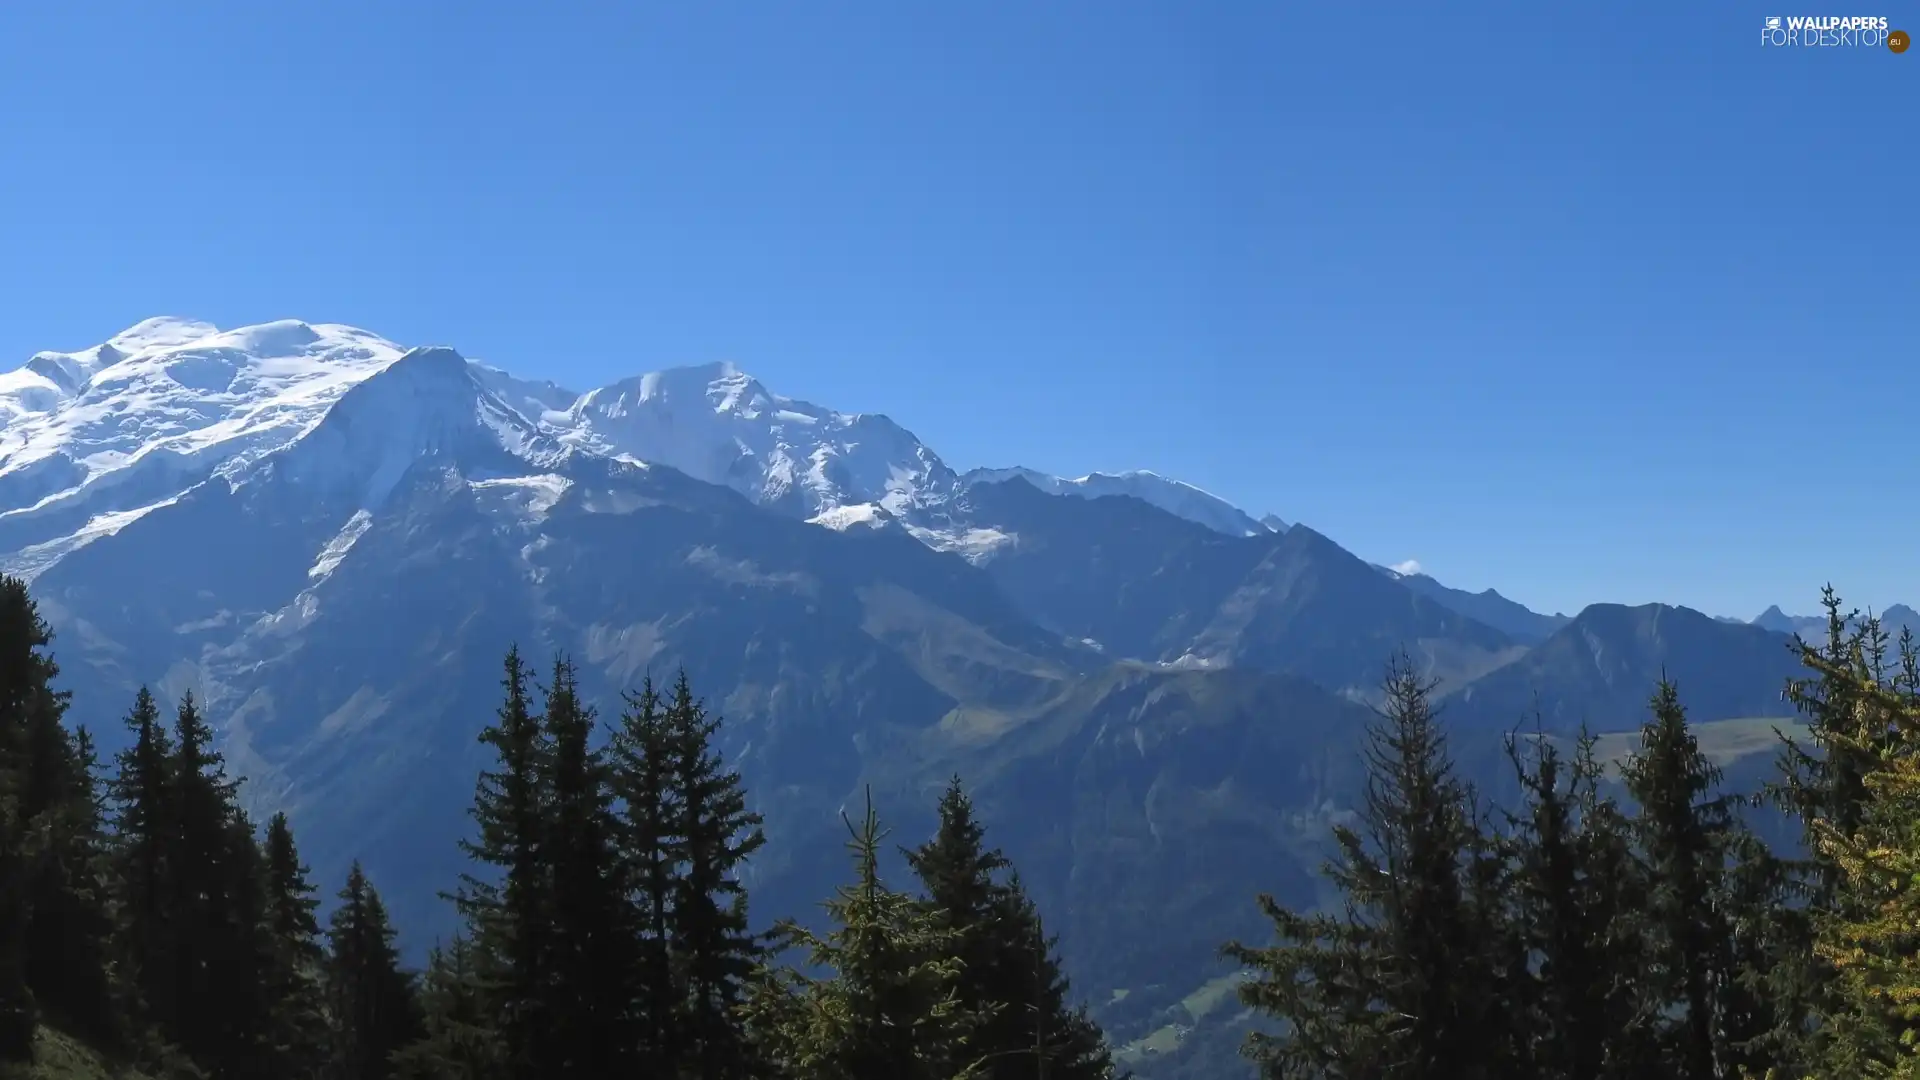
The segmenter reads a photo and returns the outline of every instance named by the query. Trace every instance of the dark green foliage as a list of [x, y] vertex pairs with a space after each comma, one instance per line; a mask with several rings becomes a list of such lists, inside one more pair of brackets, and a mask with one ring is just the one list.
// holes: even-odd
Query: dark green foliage
[[786, 1080], [967, 1080], [984, 1075], [984, 1066], [971, 1041], [983, 1018], [959, 1000], [960, 937], [921, 902], [887, 887], [879, 876], [878, 855], [883, 835], [869, 797], [861, 824], [848, 823], [855, 878], [824, 905], [834, 928], [822, 936], [788, 922], [778, 931], [783, 944], [803, 949], [809, 964], [830, 974], [820, 978], [789, 970], [766, 973], [746, 1007], [758, 1049]]
[[332, 1023], [324, 1075], [331, 1080], [382, 1080], [395, 1074], [394, 1054], [420, 1037], [422, 1028], [413, 978], [401, 968], [394, 932], [379, 896], [356, 861], [339, 896], [339, 904], [329, 920], [327, 957], [325, 963], [325, 994]]
[[645, 1067], [659, 1075], [675, 1075], [679, 1069], [681, 1034], [676, 1022], [678, 998], [672, 951], [673, 925], [671, 911], [678, 885], [677, 846], [682, 805], [672, 785], [673, 738], [664, 702], [648, 677], [639, 692], [628, 696], [610, 747], [611, 791], [619, 807], [618, 834], [622, 874], [628, 891], [630, 928], [634, 934], [633, 1002], [639, 1042]]
[[505, 1052], [490, 1005], [490, 997], [474, 947], [463, 938], [456, 938], [448, 945], [433, 949], [421, 987], [422, 1037], [395, 1054], [395, 1076], [406, 1080], [500, 1080], [508, 1075]]
[[1651, 885], [1646, 898], [1648, 963], [1643, 982], [1654, 1004], [1666, 1017], [1659, 1033], [1664, 1068], [1669, 1075], [1694, 1079], [1736, 1076], [1721, 1017], [1722, 995], [1732, 960], [1731, 930], [1721, 901], [1738, 828], [1729, 798], [1718, 793], [1719, 771], [1699, 751], [1673, 683], [1663, 681], [1652, 698], [1652, 719], [1643, 727], [1640, 744], [1622, 769], [1628, 792], [1638, 807], [1632, 830]]
[[721, 725], [693, 696], [684, 671], [677, 678], [666, 716], [669, 781], [678, 822], [676, 855], [680, 870], [671, 895], [673, 918], [667, 940], [673, 961], [682, 1075], [704, 1080], [734, 1080], [748, 1076], [749, 1060], [737, 1011], [745, 998], [747, 984], [764, 951], [761, 939], [750, 930], [746, 894], [739, 876], [747, 859], [765, 843], [760, 815], [749, 810], [741, 775], [727, 768], [714, 743]]
[[543, 1077], [555, 1059], [545, 1001], [551, 920], [549, 874], [542, 845], [552, 801], [547, 779], [552, 748], [527, 699], [529, 674], [515, 649], [505, 658], [504, 696], [495, 724], [484, 729], [479, 738], [496, 752], [497, 768], [479, 775], [472, 811], [478, 838], [461, 846], [483, 872], [464, 877], [455, 902], [465, 918], [485, 971], [495, 1019], [509, 1057], [510, 1076], [527, 1080]]
[[1799, 903], [1779, 908], [1772, 916], [1787, 945], [1764, 986], [1783, 1014], [1778, 1050], [1792, 1069], [1823, 1067], [1837, 1075], [1863, 1075], [1869, 1061], [1887, 1059], [1911, 1024], [1890, 1011], [1876, 1014], [1843, 1007], [1834, 965], [1812, 947], [1821, 919], [1852, 924], [1871, 917], [1857, 893], [1843, 887], [1847, 875], [1828, 845], [1821, 843], [1822, 828], [1847, 837], [1859, 832], [1871, 797], [1865, 780], [1893, 744], [1893, 731], [1864, 724], [1862, 718], [1879, 715], [1866, 699], [1866, 686], [1894, 687], [1913, 660], [1913, 642], [1904, 632], [1898, 659], [1889, 659], [1889, 638], [1878, 619], [1845, 609], [1831, 586], [1822, 592], [1827, 632], [1823, 641], [1797, 643], [1808, 674], [1789, 683], [1788, 696], [1806, 721], [1803, 737], [1783, 735], [1779, 779], [1766, 793], [1801, 826], [1803, 856], [1788, 868]]
[[106, 941], [111, 927], [104, 886], [104, 838], [94, 783], [95, 756], [84, 732], [70, 733], [62, 723], [69, 695], [52, 687], [59, 670], [47, 648], [52, 636], [21, 580], [0, 577], [0, 1060], [19, 1060], [30, 1052], [33, 1027], [44, 1013], [104, 1041], [115, 1039]]
[[174, 950], [170, 923], [172, 852], [176, 806], [172, 743], [151, 693], [142, 687], [125, 722], [132, 741], [117, 757], [118, 770], [109, 787], [115, 814], [115, 838], [111, 857], [118, 894], [120, 929], [117, 953], [122, 965], [122, 987], [128, 1013], [139, 1021], [163, 1028], [170, 1025], [178, 1003], [169, 992]]
[[630, 997], [633, 947], [614, 836], [614, 823], [605, 765], [591, 745], [594, 712], [579, 699], [574, 669], [565, 659], [555, 662], [542, 717], [547, 745], [551, 748], [550, 812], [541, 857], [550, 866], [546, 966], [543, 1012], [550, 1019], [552, 1059], [545, 1076], [586, 1078], [621, 1073], [631, 1067], [636, 1047]]
[[1511, 753], [1524, 790], [1521, 811], [1508, 816], [1511, 830], [1506, 846], [1511, 858], [1511, 900], [1531, 965], [1532, 977], [1513, 980], [1509, 998], [1527, 1018], [1527, 1060], [1540, 1080], [1629, 1080], [1648, 1075], [1654, 1064], [1653, 1026], [1657, 1016], [1639, 984], [1645, 961], [1638, 948], [1637, 924], [1644, 902], [1645, 882], [1633, 853], [1625, 819], [1614, 802], [1601, 794], [1602, 769], [1594, 757], [1592, 738], [1582, 734], [1568, 762], [1551, 741], [1535, 739], [1524, 753], [1516, 743]]
[[262, 1052], [263, 1065], [268, 1075], [293, 1079], [318, 1077], [327, 1045], [327, 1023], [322, 949], [316, 915], [317, 902], [284, 812], [270, 818], [265, 845], [266, 912], [264, 937], [267, 949], [263, 965], [263, 1000], [270, 1009]]
[[0, 766], [0, 1062], [30, 1060], [38, 1013], [27, 982], [26, 955], [31, 909], [29, 905], [29, 823], [22, 811], [20, 792], [21, 773], [16, 769]]
[[1337, 1080], [1383, 1076], [1463, 1080], [1500, 1076], [1511, 1063], [1511, 1047], [1482, 1027], [1505, 1002], [1495, 995], [1508, 974], [1508, 960], [1486, 934], [1499, 913], [1477, 910], [1485, 895], [1474, 881], [1482, 844], [1469, 791], [1454, 774], [1431, 704], [1431, 689], [1401, 657], [1385, 681], [1386, 704], [1366, 750], [1370, 773], [1358, 828], [1336, 829], [1337, 853], [1326, 872], [1347, 899], [1344, 913], [1296, 914], [1265, 895], [1259, 899], [1280, 940], [1268, 947], [1228, 944], [1226, 954], [1256, 973], [1239, 991], [1244, 1004], [1287, 1025], [1285, 1037], [1253, 1036], [1247, 1048], [1268, 1077]]
[[1001, 851], [985, 847], [983, 827], [974, 819], [972, 804], [956, 777], [941, 799], [936, 837], [907, 854], [925, 892], [927, 906], [941, 926], [957, 934], [957, 957], [962, 962], [955, 992], [962, 1009], [982, 1019], [969, 1048], [983, 1063], [983, 1075], [998, 1080], [1094, 1080], [1112, 1075], [1112, 1063], [1101, 1033], [1085, 1012], [1068, 1006], [1068, 986], [1038, 913]]
[[184, 696], [176, 713], [170, 769], [173, 825], [167, 857], [166, 913], [171, 922], [172, 966], [163, 990], [177, 1004], [163, 1030], [180, 1049], [215, 1075], [239, 1077], [254, 1067], [261, 1022], [257, 964], [264, 907], [262, 865], [251, 829], [235, 803], [238, 784], [227, 777], [221, 755], [213, 749], [213, 735], [190, 693]]

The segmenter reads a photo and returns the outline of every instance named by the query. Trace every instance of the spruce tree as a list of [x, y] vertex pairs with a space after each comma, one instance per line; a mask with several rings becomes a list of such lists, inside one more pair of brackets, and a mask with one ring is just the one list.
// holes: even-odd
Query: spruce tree
[[240, 997], [256, 988], [231, 986], [224, 977], [234, 962], [236, 950], [251, 949], [245, 899], [240, 893], [247, 855], [235, 826], [237, 783], [227, 778], [221, 756], [213, 747], [213, 735], [190, 692], [183, 696], [176, 713], [170, 774], [173, 787], [171, 834], [166, 852], [174, 953], [171, 978], [164, 990], [176, 1004], [167, 1033], [189, 1057], [218, 1075], [240, 1063], [241, 1049], [233, 1044], [227, 1007], [246, 1008]]
[[20, 781], [18, 812], [30, 838], [26, 905], [31, 911], [26, 940], [26, 978], [40, 1010], [99, 1039], [111, 1038], [114, 1028], [104, 944], [110, 921], [100, 881], [102, 834], [91, 752], [63, 723], [70, 696], [52, 686], [60, 670], [48, 649], [52, 636], [21, 580], [0, 577], [0, 690], [0, 721], [11, 729]]
[[43, 890], [47, 851], [46, 820], [48, 775], [48, 723], [57, 728], [57, 704], [49, 687], [53, 664], [42, 651], [51, 637], [18, 578], [0, 577], [0, 1061], [30, 1059], [39, 1010], [30, 986], [37, 953], [32, 935], [36, 901]]
[[1825, 670], [1829, 700], [1849, 701], [1853, 715], [1833, 735], [1835, 749], [1874, 757], [1861, 773], [1862, 798], [1849, 817], [1815, 818], [1813, 836], [1820, 858], [1835, 867], [1832, 906], [1813, 912], [1818, 954], [1831, 972], [1816, 1008], [1821, 1040], [1816, 1074], [1823, 1078], [1920, 1077], [1920, 1040], [1912, 1035], [1920, 1016], [1920, 855], [1920, 698], [1920, 657], [1906, 638], [1898, 671], [1891, 676], [1863, 668]]
[[681, 853], [682, 801], [673, 784], [674, 740], [666, 705], [649, 676], [637, 694], [629, 694], [609, 747], [610, 787], [618, 808], [617, 834], [621, 874], [628, 896], [628, 925], [633, 935], [632, 1007], [644, 1073], [677, 1077], [682, 1063], [682, 983], [675, 970], [673, 905], [681, 887]]
[[226, 839], [220, 869], [218, 901], [215, 910], [215, 935], [220, 944], [209, 958], [208, 979], [215, 995], [203, 1004], [218, 1010], [220, 1048], [215, 1059], [223, 1075], [236, 1078], [267, 1075], [282, 1059], [275, 1045], [275, 1020], [281, 1004], [274, 993], [277, 978], [275, 948], [271, 927], [268, 863], [249, 816], [238, 806], [230, 806]]
[[120, 1035], [112, 992], [107, 944], [111, 923], [104, 881], [104, 840], [91, 741], [84, 732], [69, 732], [64, 723], [69, 696], [52, 685], [60, 670], [49, 651], [52, 635], [20, 578], [0, 576], [0, 1056], [20, 1053], [41, 1013], [106, 1044]]
[[635, 1043], [631, 1001], [634, 941], [627, 923], [627, 907], [617, 855], [606, 765], [591, 745], [595, 713], [579, 698], [574, 667], [563, 658], [555, 661], [542, 715], [552, 761], [546, 858], [551, 864], [550, 969], [542, 1005], [552, 1019], [553, 1060], [547, 1076], [585, 1078], [625, 1072], [631, 1067]]
[[1475, 911], [1468, 878], [1481, 842], [1469, 791], [1455, 775], [1431, 702], [1431, 690], [1402, 655], [1391, 666], [1384, 685], [1385, 705], [1367, 734], [1368, 777], [1358, 827], [1335, 829], [1336, 853], [1325, 871], [1346, 900], [1343, 913], [1307, 915], [1286, 909], [1268, 895], [1259, 903], [1274, 925], [1278, 942], [1262, 948], [1231, 942], [1223, 952], [1256, 974], [1238, 991], [1244, 1005], [1285, 1025], [1281, 1035], [1250, 1035], [1246, 1051], [1274, 1080], [1343, 1080], [1389, 1076], [1420, 1080], [1470, 1080], [1500, 1075], [1509, 1049], [1474, 1025], [1491, 1013], [1489, 994], [1504, 966], [1483, 935], [1487, 916]]
[[962, 1008], [983, 1019], [969, 1047], [982, 1061], [985, 1076], [998, 1080], [1091, 1080], [1111, 1076], [1112, 1062], [1100, 1031], [1084, 1011], [1067, 1006], [1069, 987], [1035, 908], [1002, 852], [985, 846], [984, 830], [974, 817], [972, 804], [956, 776], [939, 802], [939, 827], [932, 840], [907, 853], [909, 864], [924, 886], [928, 909], [942, 927], [956, 934], [957, 958], [962, 962], [955, 991]]
[[1734, 799], [1718, 791], [1720, 772], [1699, 749], [1672, 681], [1662, 681], [1651, 701], [1652, 718], [1643, 726], [1639, 746], [1621, 769], [1627, 790], [1637, 807], [1632, 829], [1650, 886], [1645, 902], [1648, 960], [1644, 984], [1666, 1019], [1660, 1037], [1664, 1069], [1687, 1080], [1733, 1080], [1756, 1064], [1760, 1041], [1776, 1026], [1765, 1000], [1751, 993], [1757, 973], [1742, 968], [1743, 951], [1751, 961], [1761, 950], [1744, 949], [1741, 935], [1762, 930], [1749, 916], [1757, 901], [1751, 890], [1762, 880], [1738, 874], [1740, 856], [1753, 853], [1753, 843], [1735, 812]]
[[414, 981], [401, 967], [394, 932], [379, 896], [356, 861], [339, 896], [339, 903], [329, 920], [326, 966], [326, 995], [332, 1020], [327, 1073], [328, 1080], [382, 1080], [396, 1074], [395, 1054], [419, 1038], [421, 1025]]
[[268, 1075], [296, 1080], [312, 1080], [320, 1074], [327, 1042], [322, 948], [316, 911], [318, 902], [305, 865], [301, 862], [286, 814], [278, 812], [269, 820], [265, 844], [267, 957], [263, 991], [270, 1010], [263, 1055]]
[[125, 1010], [142, 1025], [169, 1029], [180, 1003], [172, 992], [176, 948], [171, 877], [175, 861], [173, 841], [177, 816], [172, 741], [153, 696], [142, 686], [125, 721], [130, 743], [117, 756], [117, 773], [108, 784], [115, 825], [110, 859], [117, 896], [119, 940], [114, 951], [122, 967], [121, 982]]
[[107, 1048], [120, 1048], [128, 1034], [114, 979], [113, 938], [116, 928], [111, 896], [109, 850], [102, 798], [104, 783], [92, 737], [82, 726], [72, 734], [72, 762], [50, 818], [48, 865], [36, 905], [28, 973], [41, 1007], [72, 1030]]
[[667, 941], [673, 960], [683, 1074], [703, 1080], [739, 1080], [747, 1075], [749, 1063], [738, 1011], [764, 948], [761, 939], [749, 929], [746, 893], [739, 874], [747, 859], [765, 843], [761, 816], [748, 809], [744, 784], [738, 772], [727, 768], [715, 745], [721, 722], [694, 699], [684, 670], [677, 679], [665, 716], [670, 788], [678, 819], [675, 856], [680, 869], [671, 894], [672, 922]]
[[1821, 918], [1859, 923], [1872, 913], [1857, 906], [1863, 897], [1848, 886], [1848, 875], [1829, 837], [1854, 835], [1862, 826], [1871, 798], [1866, 778], [1878, 769], [1882, 754], [1894, 747], [1892, 728], [1873, 722], [1882, 716], [1874, 695], [1893, 686], [1887, 636], [1878, 619], [1845, 608], [1830, 585], [1821, 596], [1828, 623], [1823, 641], [1795, 641], [1808, 675], [1791, 681], [1786, 692], [1805, 721], [1800, 729], [1782, 733], [1779, 780], [1768, 787], [1768, 794], [1800, 823], [1804, 854], [1790, 869], [1799, 903], [1779, 909], [1775, 917], [1791, 944], [1765, 983], [1783, 1015], [1779, 1041], [1785, 1066], [1792, 1073], [1819, 1066], [1847, 1076], [1869, 1067], [1878, 1056], [1864, 1048], [1896, 1045], [1911, 1025], [1895, 1015], [1843, 1007], [1837, 967], [1814, 944]]
[[1509, 816], [1513, 901], [1533, 970], [1533, 980], [1508, 997], [1517, 1012], [1529, 1013], [1532, 1074], [1544, 1080], [1638, 1080], [1654, 1065], [1649, 1037], [1655, 1017], [1638, 988], [1642, 962], [1637, 921], [1644, 888], [1619, 809], [1599, 791], [1604, 772], [1594, 756], [1594, 739], [1582, 732], [1570, 762], [1545, 737], [1512, 744], [1510, 752], [1521, 781], [1521, 808]]
[[869, 795], [865, 815], [857, 827], [848, 819], [855, 878], [824, 905], [834, 928], [822, 936], [788, 921], [778, 929], [781, 943], [804, 949], [809, 966], [830, 973], [819, 978], [788, 969], [765, 971], [745, 1008], [756, 1050], [782, 1080], [976, 1080], [985, 1070], [969, 1040], [982, 1018], [969, 1011], [957, 996], [960, 969], [958, 933], [944, 926], [921, 902], [889, 888], [879, 876], [878, 855], [883, 838]]
[[[31, 1061], [38, 1014], [27, 980], [28, 927], [32, 915], [29, 899], [30, 832], [21, 804], [22, 773], [11, 758], [10, 747], [0, 743], [0, 1062]], [[12, 734], [0, 729], [0, 740]]]
[[503, 1080], [508, 1074], [504, 1052], [489, 1006], [489, 996], [475, 949], [462, 936], [432, 950], [421, 989], [422, 1036], [396, 1053], [394, 1076], [400, 1080]]
[[471, 814], [478, 830], [475, 839], [461, 841], [462, 849], [484, 870], [464, 876], [454, 899], [485, 969], [496, 1019], [513, 1079], [534, 1080], [546, 1076], [556, 1057], [546, 999], [550, 975], [551, 869], [545, 846], [551, 802], [549, 741], [528, 701], [529, 674], [516, 648], [504, 660], [503, 699], [495, 722], [478, 737], [495, 752], [497, 767], [479, 775]]

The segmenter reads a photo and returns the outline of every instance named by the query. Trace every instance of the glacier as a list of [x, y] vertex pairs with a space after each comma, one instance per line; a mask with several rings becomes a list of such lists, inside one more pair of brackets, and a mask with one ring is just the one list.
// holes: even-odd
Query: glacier
[[[166, 317], [145, 320], [94, 347], [72, 352], [42, 351], [0, 378], [0, 570], [32, 578], [76, 550], [205, 484], [237, 490], [269, 472], [350, 500], [359, 528], [405, 470], [422, 457], [480, 446], [489, 464], [474, 482], [504, 484], [491, 504], [518, 520], [539, 517], [558, 497], [555, 463], [579, 457], [666, 467], [829, 529], [898, 528], [937, 549], [981, 560], [1017, 538], [965, 515], [966, 492], [981, 484], [1024, 480], [1049, 493], [1081, 497], [1130, 496], [1229, 536], [1285, 530], [1278, 517], [1258, 518], [1197, 487], [1147, 471], [1093, 473], [1071, 480], [1020, 467], [955, 471], [907, 429], [881, 413], [848, 413], [777, 394], [729, 362], [653, 371], [582, 392], [519, 376], [440, 347], [410, 348], [351, 325], [282, 320], [227, 330], [193, 319]], [[315, 579], [324, 578], [357, 536], [343, 520], [325, 548], [313, 552]]]

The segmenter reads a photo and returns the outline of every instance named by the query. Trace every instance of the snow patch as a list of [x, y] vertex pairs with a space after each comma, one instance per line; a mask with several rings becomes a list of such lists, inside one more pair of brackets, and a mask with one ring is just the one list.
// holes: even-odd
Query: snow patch
[[837, 531], [844, 531], [856, 527], [875, 529], [884, 528], [891, 520], [891, 515], [881, 508], [870, 503], [862, 503], [828, 508], [808, 519], [809, 523], [818, 525]]
[[338, 533], [323, 546], [315, 562], [308, 572], [308, 578], [317, 581], [325, 580], [337, 567], [354, 544], [372, 523], [372, 516], [365, 508], [356, 511]]
[[995, 529], [974, 527], [937, 529], [906, 524], [906, 528], [910, 535], [938, 551], [955, 553], [971, 562], [978, 563], [984, 561], [1000, 548], [1017, 541], [1017, 535]]
[[488, 508], [507, 513], [519, 523], [541, 522], [573, 484], [569, 479], [553, 474], [540, 474], [529, 476], [470, 481], [469, 485]]
[[68, 554], [101, 538], [111, 536], [155, 510], [174, 504], [179, 499], [176, 495], [139, 508], [94, 515], [73, 532], [50, 541], [30, 545], [0, 558], [0, 570], [29, 582]]

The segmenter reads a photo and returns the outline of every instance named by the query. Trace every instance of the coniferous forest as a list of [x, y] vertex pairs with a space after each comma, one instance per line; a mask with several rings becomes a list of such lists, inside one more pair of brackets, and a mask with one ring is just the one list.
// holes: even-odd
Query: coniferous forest
[[[48, 629], [22, 581], [0, 579], [0, 1075], [27, 1075], [55, 1032], [95, 1048], [129, 1075], [230, 1080], [520, 1080], [627, 1076], [713, 1080], [1079, 1080], [1118, 1073], [1102, 1032], [1075, 1002], [1043, 920], [1008, 860], [991, 845], [958, 778], [940, 799], [938, 832], [906, 853], [910, 887], [883, 880], [889, 837], [871, 800], [847, 817], [847, 870], [819, 929], [757, 920], [741, 872], [765, 840], [741, 779], [717, 752], [719, 726], [683, 674], [665, 687], [646, 681], [608, 716], [584, 699], [564, 657], [537, 669], [509, 650], [471, 807], [468, 873], [444, 886], [462, 929], [411, 971], [377, 885], [355, 866], [340, 883], [310, 881], [286, 816], [252, 821], [193, 697], [165, 704], [143, 690], [125, 711], [125, 750], [102, 762], [88, 731], [68, 726]], [[1367, 784], [1351, 824], [1336, 831], [1327, 875], [1345, 902], [1301, 912], [1260, 897], [1273, 937], [1223, 947], [1248, 974], [1239, 996], [1263, 1022], [1242, 1050], [1268, 1078], [1398, 1080], [1773, 1080], [1920, 1075], [1920, 655], [1827, 595], [1828, 635], [1802, 647], [1806, 675], [1785, 689], [1806, 720], [1781, 742], [1779, 776], [1759, 791], [1730, 791], [1688, 727], [1682, 686], [1653, 686], [1636, 746], [1621, 760], [1602, 760], [1593, 737], [1559, 740], [1519, 727], [1504, 747], [1509, 797], [1496, 798], [1450, 755], [1434, 688], [1403, 660], [1390, 667], [1367, 746]], [[1789, 851], [1770, 848], [1753, 822], [1783, 814], [1801, 834]]]

